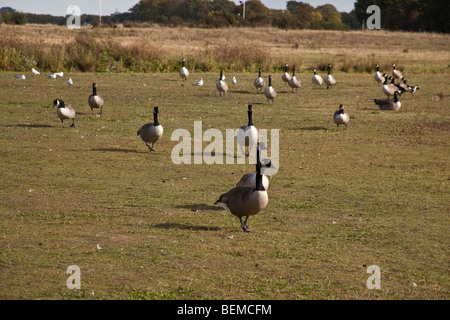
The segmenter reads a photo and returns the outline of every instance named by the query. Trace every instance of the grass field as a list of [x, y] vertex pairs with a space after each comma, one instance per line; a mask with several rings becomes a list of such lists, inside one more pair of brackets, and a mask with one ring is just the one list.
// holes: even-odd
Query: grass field
[[[27, 80], [14, 79], [18, 72], [0, 72], [0, 175], [0, 299], [365, 299], [449, 299], [449, 151], [450, 133], [448, 73], [409, 72], [407, 63], [404, 71], [409, 83], [421, 86], [416, 95], [404, 94], [399, 112], [378, 111], [372, 99], [385, 97], [370, 73], [335, 73], [338, 83], [332, 90], [312, 88], [310, 71], [297, 74], [304, 83], [298, 93], [293, 93], [281, 83], [281, 73], [272, 73], [274, 87], [279, 93], [273, 105], [268, 103], [262, 94], [256, 94], [252, 84], [257, 74], [226, 72], [230, 91], [221, 99], [214, 85], [219, 73], [193, 73], [183, 88], [177, 73], [66, 73], [63, 79], [52, 80], [26, 72]], [[216, 165], [174, 165], [171, 159], [171, 150], [179, 142], [170, 140], [173, 130], [184, 128], [193, 133], [194, 121], [203, 121], [203, 129], [236, 129], [247, 122], [247, 104], [253, 104], [255, 126], [261, 129], [280, 129], [279, 171], [270, 181], [269, 204], [263, 211], [249, 219], [250, 233], [239, 231], [239, 220], [214, 203], [220, 195], [234, 186], [242, 174], [255, 170], [251, 164]], [[152, 120], [152, 106], [159, 106], [164, 135], [155, 146], [156, 152], [150, 152], [136, 134], [141, 125]], [[72, 103], [77, 111], [76, 128], [62, 127], [51, 102], [57, 98]], [[87, 101], [94, 80], [106, 101], [102, 117], [91, 116]], [[347, 129], [336, 128], [331, 117], [342, 102], [352, 118]], [[72, 264], [81, 268], [81, 290], [71, 290], [66, 287], [67, 269]], [[371, 290], [366, 287], [369, 265], [378, 265], [381, 271], [381, 290]], [[442, 69], [442, 50], [436, 48], [436, 55], [429, 54], [428, 66]], [[203, 87], [192, 86], [201, 76], [206, 80]], [[67, 89], [66, 81], [71, 76], [74, 86]], [[236, 86], [230, 85], [233, 74], [239, 80]], [[435, 51], [430, 44], [426, 50]]]

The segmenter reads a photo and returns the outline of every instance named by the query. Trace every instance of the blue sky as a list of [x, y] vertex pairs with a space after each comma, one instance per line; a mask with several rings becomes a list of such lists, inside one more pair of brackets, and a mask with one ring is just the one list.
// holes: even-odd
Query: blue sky
[[[39, 0], [0, 0], [0, 7], [4, 7], [8, 6], [20, 11], [30, 13], [49, 14], [57, 16], [65, 16], [68, 5], [76, 5], [80, 7], [82, 14], [98, 14], [100, 9], [100, 1], [101, 1], [102, 15], [109, 15], [117, 10], [120, 12], [126, 12], [140, 0]], [[308, 3], [314, 7], [325, 4], [332, 4], [340, 11], [350, 12], [353, 8], [354, 0], [296, 0]], [[286, 9], [286, 0], [262, 0], [262, 2], [266, 7], [276, 9]], [[239, 3], [239, 0], [233, 0], [234, 2]]]

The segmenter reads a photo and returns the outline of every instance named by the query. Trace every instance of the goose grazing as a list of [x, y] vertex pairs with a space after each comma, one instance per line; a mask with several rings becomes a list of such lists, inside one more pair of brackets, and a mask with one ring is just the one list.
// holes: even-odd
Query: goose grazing
[[336, 80], [335, 79], [331, 74], [331, 64], [329, 64], [328, 67], [328, 74], [324, 77], [324, 81], [327, 85], [327, 89], [331, 88], [332, 86], [336, 84]]
[[188, 70], [185, 66], [185, 58], [183, 58], [182, 61], [182, 67], [179, 72], [180, 76], [183, 81], [186, 81], [189, 75], [189, 71]]
[[92, 86], [93, 92], [89, 97], [88, 99], [88, 103], [91, 109], [91, 115], [93, 115], [93, 109], [96, 108], [100, 108], [100, 111], [98, 115], [102, 115], [102, 109], [104, 104], [104, 100], [101, 96], [97, 95], [97, 86], [95, 82], [94, 82]]
[[345, 110], [343, 105], [342, 104], [338, 107], [340, 108], [335, 112], [333, 117], [334, 121], [337, 125], [338, 128], [339, 126], [340, 125], [345, 125], [346, 128], [349, 121], [349, 115], [347, 111]]
[[[256, 127], [254, 126], [252, 118], [252, 105], [248, 105], [248, 125], [240, 127], [239, 131], [238, 132], [237, 141], [239, 145], [242, 152], [243, 153], [248, 157], [254, 145], [257, 143], [258, 139], [258, 131]], [[248, 149], [248, 153], [245, 153], [245, 147], [249, 148]]]
[[34, 68], [32, 68], [32, 72], [36, 75], [39, 75], [41, 73], [38, 71]]
[[[384, 82], [382, 86], [382, 92], [386, 94], [388, 99], [389, 99], [391, 95], [392, 97], [397, 90], [398, 92], [398, 88], [395, 85], [394, 83], [395, 79], [391, 76], [390, 77], [386, 77]], [[391, 80], [391, 82], [389, 85], [386, 81]]]
[[408, 89], [407, 91], [411, 93], [412, 94], [414, 94], [418, 89], [419, 91], [419, 87], [415, 85], [411, 86], [407, 84], [407, 80], [403, 78], [403, 83]]
[[254, 85], [257, 91], [257, 93], [265, 86], [265, 82], [263, 78], [261, 76], [261, 68], [259, 68], [258, 75], [258, 76], [254, 81]]
[[291, 78], [288, 82], [289, 86], [293, 89], [292, 90], [293, 93], [295, 88], [297, 91], [297, 93], [301, 85], [301, 80], [299, 79], [295, 76], [295, 72], [296, 68], [294, 64], [293, 69], [293, 74]]
[[204, 82], [203, 78], [202, 77], [199, 81], [194, 84], [194, 86], [203, 86]]
[[228, 87], [227, 83], [223, 80], [223, 72], [224, 71], [220, 70], [220, 77], [216, 82], [216, 87], [220, 94], [220, 98], [221, 97], [228, 91]]
[[387, 74], [382, 74], [379, 70], [379, 66], [377, 63], [376, 67], [376, 71], [374, 77], [374, 78], [378, 84], [379, 85], [383, 83]]
[[312, 78], [312, 82], [315, 89], [316, 84], [317, 85], [321, 86], [323, 84], [323, 80], [321, 76], [316, 74], [316, 69], [314, 69], [313, 72], [314, 74]]
[[64, 127], [64, 120], [67, 119], [72, 119], [72, 124], [70, 127], [74, 128], [75, 126], [74, 120], [76, 112], [72, 105], [68, 104], [66, 105], [63, 100], [59, 99], [55, 99], [53, 103], [53, 107], [57, 106], [57, 114], [61, 121], [63, 129]]
[[275, 90], [272, 86], [271, 74], [270, 76], [269, 74], [269, 83], [267, 88], [266, 88], [264, 92], [267, 99], [267, 101], [272, 100], [272, 103], [274, 103], [274, 101], [277, 96], [277, 94]]
[[[150, 151], [155, 151], [153, 147], [154, 147], [155, 142], [156, 142], [162, 137], [163, 133], [163, 129], [162, 125], [158, 122], [158, 117], [159, 109], [158, 107], [154, 107], [153, 115], [154, 117], [154, 122], [152, 123], [147, 123], [143, 125], [139, 131], [137, 131], [137, 135], [143, 140]], [[148, 143], [152, 143], [152, 144], [151, 148]]]
[[374, 99], [375, 104], [378, 105], [379, 109], [382, 110], [392, 110], [397, 111], [399, 110], [401, 106], [401, 102], [398, 100], [398, 96], [402, 94], [401, 93], [400, 91], [396, 91], [395, 93], [394, 91], [394, 99]]
[[[250, 232], [247, 222], [249, 216], [257, 214], [267, 206], [268, 202], [268, 194], [263, 185], [261, 162], [256, 162], [256, 187], [244, 186], [238, 186], [221, 195], [215, 203], [220, 205], [225, 209], [229, 211], [234, 215], [238, 217], [241, 223], [240, 229], [241, 227], [244, 232]], [[257, 153], [259, 153], [259, 142], [257, 145]], [[242, 220], [243, 217], [246, 217], [245, 221]]]
[[393, 77], [398, 79], [402, 79], [403, 77], [402, 73], [398, 70], [397, 71], [396, 66], [394, 63], [392, 66], [393, 68], [392, 73]]
[[235, 85], [236, 85], [237, 81], [235, 76], [233, 76], [232, 80], [232, 84]]
[[68, 87], [71, 87], [73, 85], [73, 81], [70, 77], [68, 81], [67, 80]]
[[284, 68], [284, 72], [282, 76], [282, 81], [283, 79], [285, 86], [291, 78], [291, 76], [288, 72], [288, 64], [285, 64]]
[[17, 79], [22, 79], [22, 80], [26, 79], [25, 75], [19, 75], [21, 76], [16, 76]]

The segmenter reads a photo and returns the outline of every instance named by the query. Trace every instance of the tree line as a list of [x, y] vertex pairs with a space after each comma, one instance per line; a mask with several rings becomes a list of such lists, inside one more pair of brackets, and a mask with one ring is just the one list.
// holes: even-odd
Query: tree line
[[[269, 9], [258, 0], [249, 0], [245, 2], [245, 18], [242, 4], [237, 4], [229, 0], [142, 0], [125, 13], [107, 16], [102, 16], [102, 22], [107, 25], [115, 25], [122, 22], [125, 26], [133, 26], [139, 24], [157, 24], [165, 26], [182, 26], [213, 28], [240, 26], [256, 27], [261, 26], [272, 26], [285, 29], [329, 29], [338, 30], [361, 29], [371, 13], [365, 12], [370, 5], [379, 5], [381, 12], [381, 28], [387, 30], [426, 31], [449, 32], [450, 28], [449, 15], [449, 7], [445, 0], [357, 0], [351, 12], [340, 12], [331, 4], [320, 5], [315, 8], [307, 3], [299, 1], [287, 1], [285, 10]], [[1, 8], [0, 13], [0, 23], [14, 24], [37, 23], [65, 24], [67, 17], [24, 13], [18, 12], [10, 8]], [[98, 25], [98, 16], [92, 15], [81, 15], [81, 24]]]

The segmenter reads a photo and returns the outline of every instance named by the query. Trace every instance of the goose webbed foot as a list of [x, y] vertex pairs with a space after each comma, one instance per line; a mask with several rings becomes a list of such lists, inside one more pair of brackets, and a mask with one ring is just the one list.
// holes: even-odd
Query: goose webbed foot
[[145, 141], [146, 146], [148, 147], [150, 151], [155, 151], [153, 147], [150, 147]]

